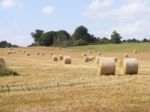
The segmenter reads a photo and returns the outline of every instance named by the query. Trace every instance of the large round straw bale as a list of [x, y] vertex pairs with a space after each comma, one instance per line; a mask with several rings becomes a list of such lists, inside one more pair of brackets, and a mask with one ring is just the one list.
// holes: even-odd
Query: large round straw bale
[[98, 74], [101, 75], [115, 75], [116, 64], [114, 58], [106, 57], [101, 57], [99, 62], [98, 69]]
[[123, 74], [137, 74], [138, 72], [138, 66], [139, 68], [138, 62], [136, 58], [125, 58], [123, 59], [121, 64], [123, 65], [121, 65], [122, 69], [121, 67], [122, 73]]
[[72, 61], [70, 56], [65, 56], [64, 59], [64, 64], [71, 64]]
[[63, 60], [63, 56], [61, 55], [59, 55], [59, 60]]
[[4, 59], [0, 58], [0, 70], [5, 69], [6, 69], [6, 64]]
[[52, 61], [58, 61], [58, 56], [53, 55], [52, 57]]
[[43, 56], [46, 54], [44, 53], [40, 54]]
[[40, 53], [37, 53], [37, 55], [40, 55]]

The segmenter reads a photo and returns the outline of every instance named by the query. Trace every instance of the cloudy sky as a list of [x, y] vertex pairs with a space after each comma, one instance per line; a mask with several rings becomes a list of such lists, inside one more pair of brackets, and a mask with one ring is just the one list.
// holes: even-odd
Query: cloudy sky
[[31, 44], [33, 40], [29, 34], [36, 29], [42, 29], [45, 31], [55, 30], [55, 31], [63, 29], [67, 31], [72, 34], [77, 26], [82, 25], [86, 26], [90, 30], [88, 31], [98, 37], [103, 37], [105, 36], [110, 37], [112, 31], [117, 30], [121, 34], [124, 39], [133, 38], [141, 39], [142, 38], [150, 38], [150, 21], [149, 23], [150, 17], [150, 0], [0, 0], [0, 40], [6, 40], [12, 43], [18, 44], [23, 46]]

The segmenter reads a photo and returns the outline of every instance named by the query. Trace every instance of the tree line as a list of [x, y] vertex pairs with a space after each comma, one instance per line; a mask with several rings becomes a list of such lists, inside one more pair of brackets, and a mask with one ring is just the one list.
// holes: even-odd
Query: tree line
[[101, 38], [97, 37], [96, 37], [88, 32], [88, 29], [84, 26], [81, 26], [77, 27], [72, 35], [71, 35], [66, 31], [65, 30], [55, 31], [44, 32], [43, 30], [40, 30], [38, 29], [34, 31], [36, 32], [32, 32], [31, 35], [34, 40], [34, 43], [30, 46], [38, 46], [36, 45], [43, 46], [58, 46], [62, 47], [73, 46], [78, 46], [90, 44], [105, 44], [110, 43], [119, 44], [123, 42], [150, 42], [150, 38], [149, 40], [145, 38], [142, 40], [141, 41], [133, 38], [134, 39], [123, 40], [123, 39], [119, 33], [115, 31], [112, 32], [111, 37], [110, 39], [106, 37]]
[[18, 45], [14, 45], [6, 41], [1, 41], [0, 44], [0, 48], [9, 48], [14, 47], [12, 48], [16, 47], [20, 47]]

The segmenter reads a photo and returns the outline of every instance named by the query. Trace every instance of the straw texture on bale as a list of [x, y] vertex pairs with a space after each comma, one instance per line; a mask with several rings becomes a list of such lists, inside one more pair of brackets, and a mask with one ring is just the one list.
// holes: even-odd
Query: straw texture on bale
[[63, 60], [63, 56], [61, 55], [59, 55], [59, 60]]
[[52, 61], [58, 61], [58, 56], [52, 56]]
[[71, 64], [72, 62], [71, 57], [69, 56], [65, 56], [64, 59], [64, 64]]
[[99, 62], [98, 69], [98, 74], [101, 75], [115, 75], [116, 64], [114, 58], [108, 57], [101, 57]]
[[0, 70], [5, 69], [6, 69], [6, 64], [4, 59], [0, 58]]
[[122, 69], [121, 67], [122, 74], [138, 74], [138, 69], [139, 67], [138, 62], [136, 58], [124, 58], [121, 63], [121, 65]]
[[93, 61], [95, 58], [95, 56], [88, 56], [88, 60], [91, 61]]
[[12, 54], [12, 52], [10, 51], [8, 51], [7, 54]]

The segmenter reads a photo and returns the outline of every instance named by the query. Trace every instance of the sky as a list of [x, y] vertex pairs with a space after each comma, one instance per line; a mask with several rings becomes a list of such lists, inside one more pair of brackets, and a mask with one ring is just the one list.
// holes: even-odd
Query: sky
[[109, 38], [114, 30], [120, 33], [123, 39], [135, 38], [139, 39], [146, 38], [150, 38], [150, 21], [149, 23], [150, 17], [150, 0], [0, 0], [0, 41], [5, 40], [14, 44], [25, 46], [34, 42], [30, 34], [37, 29], [41, 29], [45, 31], [49, 31], [54, 30], [52, 31], [64, 30], [68, 31], [72, 35], [76, 27], [83, 25], [89, 29], [89, 33], [93, 34], [97, 37], [101, 38], [105, 36]]

